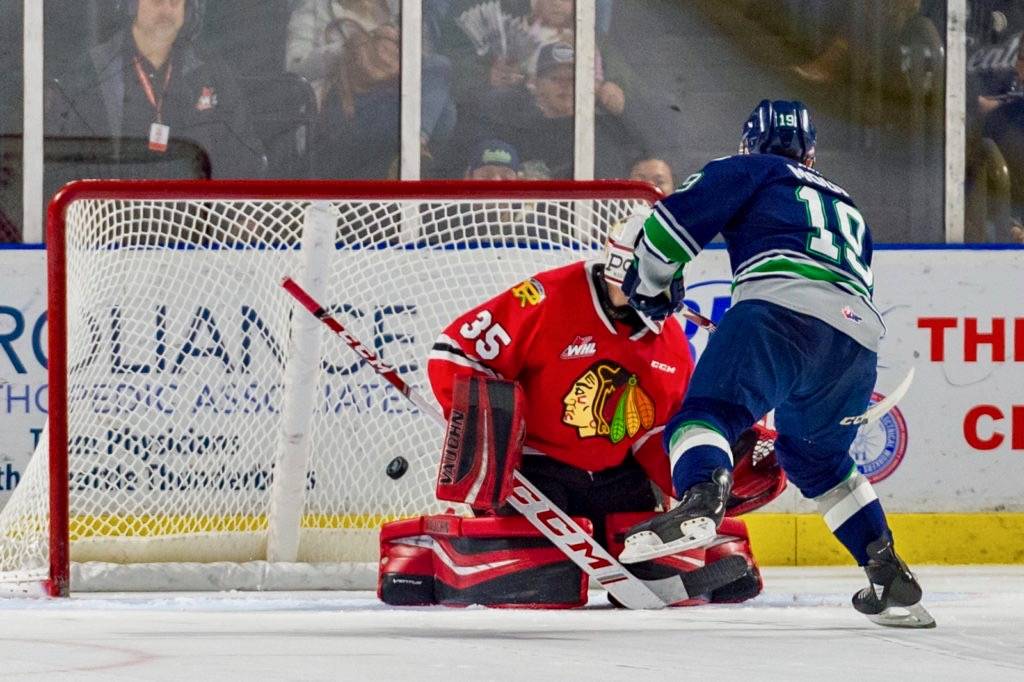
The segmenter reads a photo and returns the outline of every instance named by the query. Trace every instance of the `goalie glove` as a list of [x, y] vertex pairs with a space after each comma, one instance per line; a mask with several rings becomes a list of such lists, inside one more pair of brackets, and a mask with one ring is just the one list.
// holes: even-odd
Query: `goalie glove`
[[764, 506], [779, 496], [787, 486], [787, 479], [777, 460], [775, 449], [776, 432], [758, 424], [756, 424], [741, 435], [732, 448], [734, 461], [733, 484], [725, 512], [729, 516], [738, 516]]

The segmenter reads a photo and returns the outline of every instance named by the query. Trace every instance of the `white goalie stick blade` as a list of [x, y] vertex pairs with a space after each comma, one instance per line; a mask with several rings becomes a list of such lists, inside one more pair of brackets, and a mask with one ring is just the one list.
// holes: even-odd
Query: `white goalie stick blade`
[[890, 607], [881, 613], [867, 616], [873, 623], [888, 627], [923, 629], [936, 628], [936, 622], [929, 612], [919, 603], [908, 607]]
[[715, 524], [709, 517], [698, 517], [680, 523], [681, 537], [668, 543], [663, 542], [659, 536], [652, 531], [641, 531], [626, 538], [624, 548], [619, 557], [621, 562], [627, 564], [637, 563], [671, 555], [689, 549], [706, 546], [713, 543], [717, 536]]
[[906, 393], [914, 379], [915, 368], [911, 367], [903, 381], [884, 399], [868, 409], [862, 415], [845, 417], [839, 421], [840, 425], [863, 425], [876, 422], [893, 409]]

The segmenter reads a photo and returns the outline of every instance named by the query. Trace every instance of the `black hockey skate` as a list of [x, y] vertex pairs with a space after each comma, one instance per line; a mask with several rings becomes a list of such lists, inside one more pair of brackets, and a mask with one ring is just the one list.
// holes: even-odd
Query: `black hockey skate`
[[711, 482], [697, 484], [686, 490], [677, 506], [644, 522], [633, 527], [627, 532], [623, 550], [619, 557], [621, 563], [630, 564], [666, 556], [688, 549], [710, 544], [717, 535], [717, 528], [723, 519], [732, 483], [731, 473], [727, 469], [719, 468], [714, 471]]
[[885, 626], [911, 628], [933, 628], [937, 625], [930, 613], [920, 604], [922, 589], [904, 561], [894, 552], [891, 534], [887, 533], [868, 545], [869, 562], [865, 569], [871, 585], [859, 591], [852, 597], [852, 604], [857, 611], [864, 614], [874, 623]]

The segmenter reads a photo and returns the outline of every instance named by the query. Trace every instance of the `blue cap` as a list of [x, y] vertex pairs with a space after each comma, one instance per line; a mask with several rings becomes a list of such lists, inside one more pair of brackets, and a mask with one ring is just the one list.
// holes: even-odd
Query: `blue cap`
[[484, 139], [476, 145], [470, 157], [468, 168], [471, 171], [481, 167], [490, 165], [507, 167], [518, 173], [520, 169], [520, 160], [518, 152], [515, 147], [508, 143], [498, 139]]

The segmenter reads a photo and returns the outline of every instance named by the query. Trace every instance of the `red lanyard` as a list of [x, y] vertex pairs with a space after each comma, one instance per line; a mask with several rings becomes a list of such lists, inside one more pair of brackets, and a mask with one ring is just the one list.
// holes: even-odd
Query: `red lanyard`
[[159, 99], [156, 98], [151, 82], [142, 67], [139, 57], [135, 55], [134, 64], [136, 74], [148, 100], [155, 110], [157, 123], [162, 123], [162, 109], [166, 92], [168, 87], [172, 72], [173, 67], [173, 63], [168, 63], [163, 86]]

